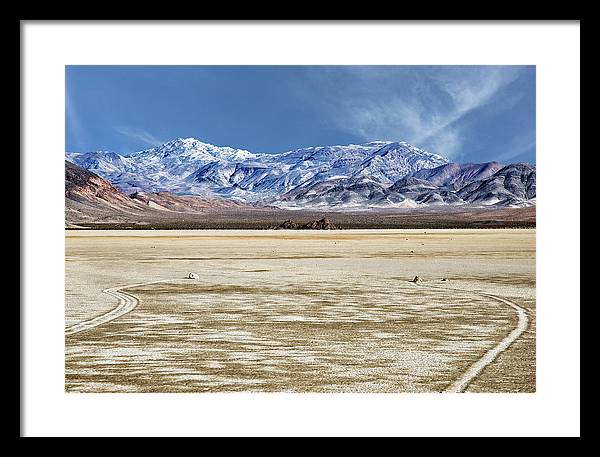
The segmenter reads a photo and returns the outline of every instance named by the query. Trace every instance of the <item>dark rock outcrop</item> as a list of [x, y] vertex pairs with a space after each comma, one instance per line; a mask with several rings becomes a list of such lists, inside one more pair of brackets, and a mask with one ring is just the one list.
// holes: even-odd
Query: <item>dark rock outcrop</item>
[[334, 230], [338, 228], [327, 218], [325, 217], [319, 220], [315, 220], [303, 225], [301, 228], [303, 229], [322, 230]]
[[290, 229], [294, 230], [298, 229], [305, 230], [334, 230], [338, 228], [331, 222], [329, 218], [325, 217], [318, 220], [314, 220], [304, 224], [300, 225], [288, 219], [274, 229]]

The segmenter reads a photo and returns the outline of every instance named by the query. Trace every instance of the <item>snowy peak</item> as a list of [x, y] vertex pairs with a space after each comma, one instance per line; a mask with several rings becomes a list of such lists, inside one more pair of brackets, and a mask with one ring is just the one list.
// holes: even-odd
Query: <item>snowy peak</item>
[[222, 147], [202, 142], [194, 138], [179, 138], [168, 142], [158, 147], [146, 150], [130, 155], [132, 157], [141, 155], [161, 157], [166, 159], [171, 158], [186, 158], [194, 160], [243, 160], [255, 157], [255, 154], [245, 150], [228, 147]]
[[431, 153], [415, 147], [405, 142], [386, 143], [361, 164], [359, 173], [365, 175], [373, 176], [385, 182], [392, 183], [409, 174], [422, 169], [431, 169], [449, 162], [439, 155]]

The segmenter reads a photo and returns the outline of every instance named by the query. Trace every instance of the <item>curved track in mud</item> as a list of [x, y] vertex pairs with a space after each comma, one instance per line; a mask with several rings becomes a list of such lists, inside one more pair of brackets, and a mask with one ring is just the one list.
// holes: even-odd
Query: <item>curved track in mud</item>
[[470, 383], [478, 377], [480, 373], [498, 357], [503, 352], [525, 332], [529, 324], [529, 319], [526, 310], [510, 300], [487, 293], [476, 291], [470, 291], [463, 289], [459, 289], [430, 286], [421, 286], [441, 290], [452, 290], [471, 293], [490, 298], [506, 305], [516, 311], [518, 318], [517, 326], [504, 338], [498, 344], [488, 351], [465, 371], [462, 375], [446, 388], [443, 392], [456, 393], [464, 392]]
[[83, 321], [68, 327], [65, 330], [65, 335], [69, 336], [75, 334], [93, 329], [101, 325], [116, 319], [132, 311], [139, 303], [139, 299], [133, 295], [123, 292], [124, 289], [159, 283], [173, 281], [171, 280], [161, 280], [157, 281], [120, 286], [104, 289], [102, 292], [118, 299], [118, 306], [103, 314], [88, 320]]

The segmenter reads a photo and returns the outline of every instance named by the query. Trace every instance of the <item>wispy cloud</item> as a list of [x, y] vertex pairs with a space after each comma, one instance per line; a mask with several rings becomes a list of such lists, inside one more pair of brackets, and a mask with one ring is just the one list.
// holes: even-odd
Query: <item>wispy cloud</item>
[[378, 139], [405, 140], [452, 158], [460, 156], [466, 133], [460, 121], [479, 108], [487, 104], [505, 87], [519, 76], [520, 67], [491, 67], [453, 66], [446, 67], [364, 67], [326, 68], [317, 74], [309, 74], [318, 89], [318, 101], [337, 127], [369, 141]]
[[499, 155], [496, 160], [500, 162], [507, 162], [514, 158], [533, 150], [535, 153], [536, 143], [535, 138], [520, 138], [516, 140], [508, 151], [504, 153]]
[[119, 126], [114, 128], [117, 132], [137, 141], [141, 142], [150, 146], [157, 146], [166, 142], [162, 139], [160, 139], [145, 130], [140, 128], [136, 128]]
[[65, 102], [66, 130], [70, 133], [72, 142], [78, 146], [76, 147], [84, 148], [86, 144], [86, 134], [83, 122], [82, 122], [68, 89], [68, 87], [65, 93]]

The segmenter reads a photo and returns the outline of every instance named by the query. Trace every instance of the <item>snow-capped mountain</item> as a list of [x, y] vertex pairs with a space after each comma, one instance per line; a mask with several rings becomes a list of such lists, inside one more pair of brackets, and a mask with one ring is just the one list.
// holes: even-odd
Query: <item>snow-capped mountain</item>
[[485, 205], [500, 204], [504, 206], [526, 206], [535, 204], [536, 194], [536, 171], [535, 167], [528, 164], [520, 163], [509, 165], [503, 168], [489, 178], [473, 182], [459, 190], [456, 194], [463, 200], [471, 204], [481, 204]]
[[192, 138], [174, 140], [155, 148], [124, 156], [113, 152], [66, 153], [67, 159], [82, 167], [98, 174], [125, 192], [146, 191], [152, 192], [167, 191], [179, 194], [200, 195], [214, 194], [249, 201], [258, 201], [278, 196], [300, 186], [305, 187], [325, 180], [358, 176], [371, 176], [380, 180], [385, 184], [391, 184], [401, 177], [424, 168], [433, 168], [449, 162], [442, 157], [402, 142], [388, 142], [380, 141], [357, 145], [309, 147], [278, 154], [254, 153], [245, 150], [211, 145]]
[[228, 165], [253, 159], [256, 155], [248, 151], [226, 147], [219, 147], [201, 142], [193, 138], [173, 140], [158, 147], [127, 155], [121, 155], [114, 152], [105, 152], [67, 153], [66, 158], [76, 164], [103, 177], [126, 193], [141, 191], [157, 192], [162, 191], [171, 191], [179, 194], [206, 195], [211, 193], [211, 185], [203, 185], [199, 182], [195, 182], [194, 175], [201, 167], [212, 163], [215, 167], [226, 168]]
[[278, 154], [256, 153], [241, 149], [211, 145], [192, 138], [174, 140], [154, 148], [126, 155], [104, 151], [80, 153], [66, 152], [66, 158], [79, 166], [97, 174], [127, 194], [138, 192], [146, 193], [167, 192], [178, 195], [189, 195], [205, 197], [223, 197], [230, 200], [272, 205], [290, 209], [319, 207], [336, 209], [388, 208], [441, 205], [502, 206], [527, 206], [535, 204], [535, 167], [527, 164], [516, 164], [505, 166], [496, 162], [459, 164], [449, 162], [441, 156], [422, 150], [404, 142], [377, 141], [356, 145], [307, 147]]
[[[508, 206], [519, 207], [535, 205], [536, 192], [535, 179], [535, 167], [527, 164], [515, 164], [504, 167], [495, 162], [480, 164], [455, 164], [443, 165], [434, 169], [422, 170], [399, 179], [391, 185], [387, 184], [376, 178], [366, 176], [336, 179], [319, 182], [306, 188], [296, 188], [280, 197], [279, 202], [280, 206], [291, 209], [296, 208], [326, 207], [348, 210], [366, 208], [411, 208], [419, 206], [456, 205], [485, 206]], [[421, 179], [415, 176], [422, 176], [428, 179]]]

